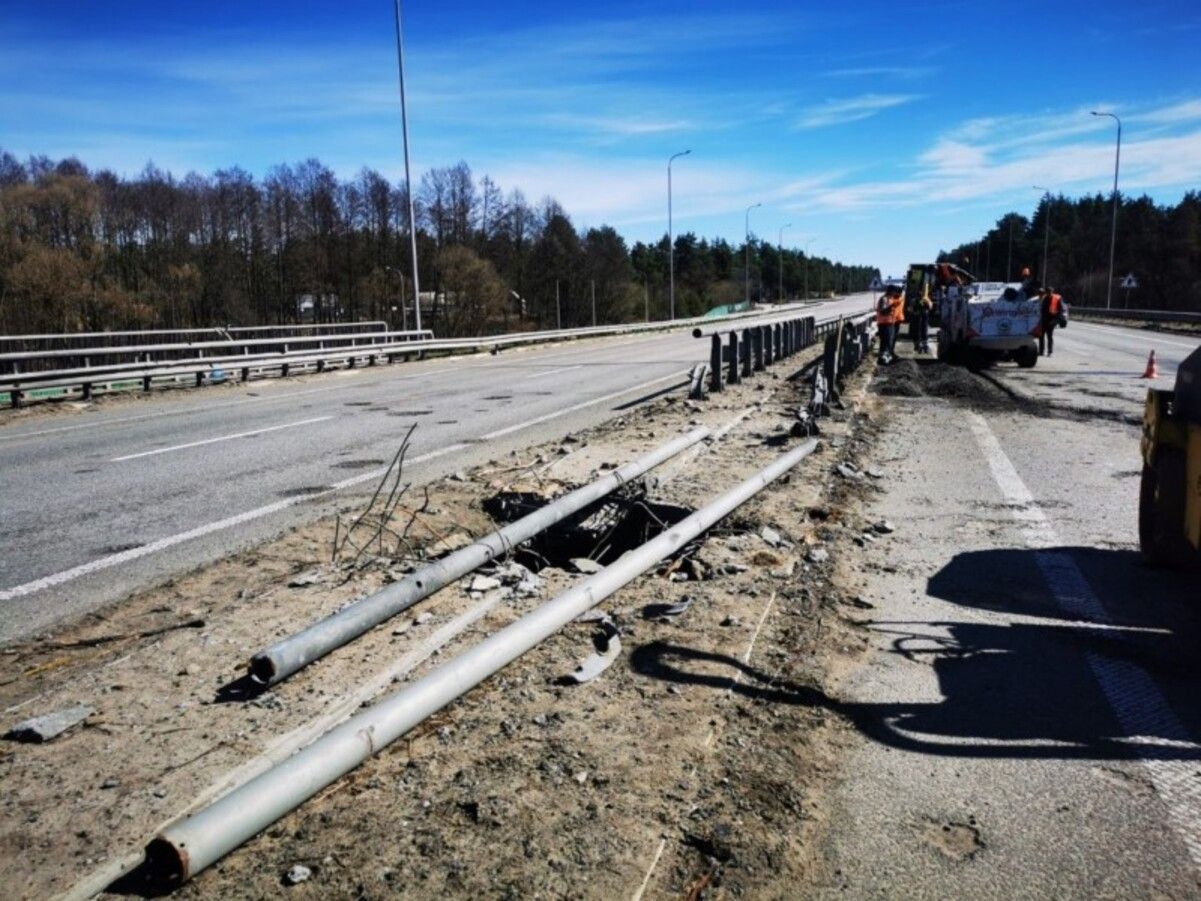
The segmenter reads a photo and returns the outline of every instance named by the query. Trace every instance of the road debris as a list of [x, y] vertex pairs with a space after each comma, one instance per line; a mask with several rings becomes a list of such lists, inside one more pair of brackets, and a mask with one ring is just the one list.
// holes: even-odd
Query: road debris
[[312, 871], [309, 867], [298, 864], [293, 866], [284, 874], [283, 881], [286, 886], [293, 886], [308, 881], [312, 876]]
[[95, 712], [95, 708], [84, 703], [25, 720], [11, 727], [4, 737], [9, 740], [25, 743], [42, 743], [50, 741], [83, 722]]
[[618, 627], [608, 615], [600, 611], [588, 611], [597, 615], [591, 616], [586, 620], [582, 617], [576, 621], [597, 621], [600, 627], [599, 631], [591, 637], [596, 650], [593, 654], [581, 661], [573, 672], [562, 677], [561, 681], [566, 684], [583, 684], [594, 680], [612, 665], [620, 657], [621, 647]]

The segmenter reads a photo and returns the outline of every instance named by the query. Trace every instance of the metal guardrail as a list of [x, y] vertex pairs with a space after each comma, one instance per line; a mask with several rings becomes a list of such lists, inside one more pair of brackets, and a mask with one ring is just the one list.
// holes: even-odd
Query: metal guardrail
[[[708, 366], [709, 390], [716, 393], [722, 391], [725, 384], [735, 384], [781, 359], [789, 357], [803, 349], [840, 331], [847, 319], [841, 317], [818, 323], [814, 315], [770, 320], [748, 325], [741, 329], [697, 328], [692, 332], [695, 338], [709, 338], [711, 343], [710, 358]], [[855, 323], [866, 322], [870, 317], [869, 313], [853, 319]]]
[[1069, 309], [1070, 315], [1074, 317], [1091, 318], [1103, 318], [1132, 321], [1151, 322], [1201, 323], [1201, 312], [1146, 310], [1118, 310], [1102, 308], [1084, 307], [1073, 305]]
[[233, 340], [234, 336], [252, 336], [284, 338], [322, 335], [333, 336], [353, 333], [364, 334], [388, 332], [387, 322], [375, 320], [358, 322], [318, 323], [212, 327], [185, 329], [161, 329], [118, 331], [0, 335], [0, 352], [68, 350], [83, 347], [127, 347], [144, 345], [152, 341], [181, 344], [207, 341]]
[[[319, 371], [331, 364], [357, 365], [359, 360], [373, 366], [379, 361], [429, 353], [483, 351], [498, 352], [501, 348], [560, 340], [664, 330], [701, 323], [702, 317], [681, 320], [519, 333], [478, 338], [435, 339], [429, 330], [401, 332], [209, 341], [189, 343], [80, 348], [0, 353], [0, 393], [8, 392], [12, 406], [18, 407], [28, 392], [41, 389], [78, 388], [86, 400], [98, 386], [141, 381], [142, 390], [149, 390], [156, 380], [194, 376], [198, 387], [207, 379], [227, 377], [226, 370], [236, 371], [244, 382], [253, 373], [276, 371], [283, 375], [311, 367]], [[65, 368], [20, 372], [19, 366], [42, 365], [55, 360], [69, 363]], [[764, 316], [762, 311], [730, 315], [727, 320]], [[100, 366], [94, 358], [115, 360]]]

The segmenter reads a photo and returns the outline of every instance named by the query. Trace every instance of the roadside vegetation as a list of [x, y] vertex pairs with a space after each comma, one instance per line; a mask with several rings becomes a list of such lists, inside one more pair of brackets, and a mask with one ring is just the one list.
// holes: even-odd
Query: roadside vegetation
[[[412, 324], [406, 191], [370, 168], [345, 181], [316, 159], [274, 167], [262, 180], [239, 168], [179, 178], [150, 164], [135, 179], [88, 168], [77, 159], [32, 158], [24, 162], [0, 150], [0, 333], [23, 333], [384, 319], [397, 328]], [[610, 226], [579, 230], [553, 197], [530, 203], [518, 189], [506, 193], [487, 176], [477, 179], [463, 162], [421, 176], [416, 200], [423, 325], [449, 336], [532, 327], [555, 327], [557, 290], [564, 327], [591, 324], [593, 289], [600, 323], [668, 317], [668, 241], [629, 244]], [[743, 301], [744, 247], [685, 233], [676, 236], [676, 315], [699, 315], [718, 305]], [[801, 295], [865, 289], [876, 270], [784, 251], [783, 294], [790, 299]], [[777, 300], [780, 261], [775, 246], [751, 237], [751, 292], [754, 299]]]
[[[1060, 290], [1069, 301], [1085, 306], [1105, 305], [1112, 222], [1112, 197], [1098, 194], [1074, 199], [1063, 196], [1044, 196], [1031, 218], [1013, 212], [1005, 214], [985, 236], [940, 253], [939, 260], [958, 263], [983, 280], [1017, 280], [1024, 266], [1041, 279], [1048, 213], [1050, 222], [1047, 282]], [[1201, 311], [1201, 192], [1191, 190], [1174, 206], [1159, 206], [1147, 196], [1119, 199], [1114, 277], [1118, 283], [1132, 272], [1139, 287], [1128, 292], [1114, 284], [1113, 306], [1142, 309]]]

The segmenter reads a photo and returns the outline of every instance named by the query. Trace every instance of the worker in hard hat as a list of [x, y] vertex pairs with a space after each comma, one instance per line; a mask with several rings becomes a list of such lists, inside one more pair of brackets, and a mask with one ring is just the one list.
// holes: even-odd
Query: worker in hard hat
[[924, 284], [921, 296], [914, 305], [912, 310], [913, 318], [911, 325], [911, 334], [913, 341], [915, 353], [926, 354], [930, 353], [928, 341], [929, 320], [933, 305], [933, 301], [930, 296], [930, 284]]
[[876, 304], [876, 321], [879, 333], [879, 349], [878, 362], [882, 364], [890, 364], [895, 357], [895, 345], [900, 326], [905, 320], [904, 313], [904, 297], [900, 285], [888, 285]]
[[1045, 286], [1039, 290], [1040, 304], [1040, 313], [1039, 354], [1049, 356], [1053, 355], [1054, 332], [1057, 327], [1066, 324], [1066, 314], [1063, 299], [1052, 287]]

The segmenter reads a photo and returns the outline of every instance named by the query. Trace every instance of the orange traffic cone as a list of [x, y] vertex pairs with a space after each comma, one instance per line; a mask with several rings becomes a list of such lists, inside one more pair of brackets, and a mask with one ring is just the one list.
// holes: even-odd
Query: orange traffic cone
[[1150, 352], [1145, 371], [1141, 377], [1144, 379], [1157, 379], [1159, 375], [1154, 348]]

